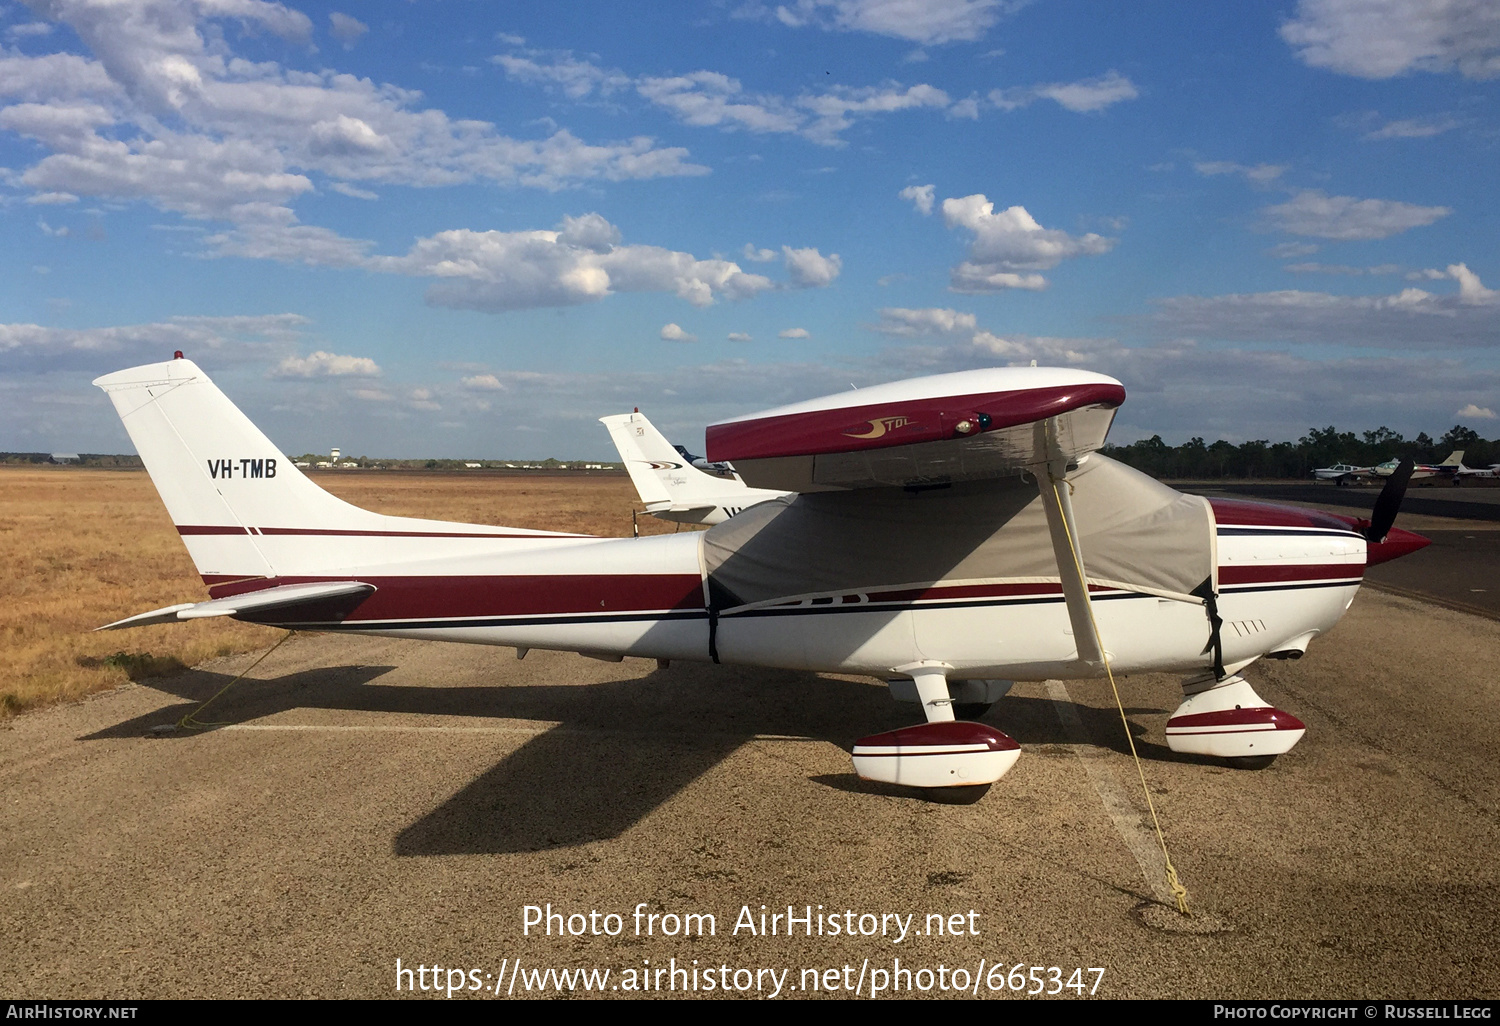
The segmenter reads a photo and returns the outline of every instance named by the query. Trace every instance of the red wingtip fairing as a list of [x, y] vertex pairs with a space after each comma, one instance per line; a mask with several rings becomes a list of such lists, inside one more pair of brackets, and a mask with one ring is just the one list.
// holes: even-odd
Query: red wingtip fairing
[[1393, 527], [1382, 542], [1368, 544], [1367, 566], [1372, 566], [1389, 561], [1414, 552], [1431, 544], [1431, 540], [1418, 534]]

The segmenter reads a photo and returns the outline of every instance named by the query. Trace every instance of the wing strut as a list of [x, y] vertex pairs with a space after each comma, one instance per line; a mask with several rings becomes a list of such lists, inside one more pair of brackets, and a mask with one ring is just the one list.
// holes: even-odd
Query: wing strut
[[1046, 462], [1033, 467], [1044, 509], [1079, 660], [1095, 672], [1104, 667], [1106, 657], [1100, 646], [1091, 611], [1083, 557], [1078, 540], [1079, 536], [1071, 504], [1070, 489], [1065, 479], [1068, 460], [1058, 441], [1058, 421], [1056, 417], [1036, 422], [1034, 429], [1035, 453]]
[[1041, 460], [1033, 466], [1040, 494], [1043, 501], [1079, 660], [1094, 670], [1102, 668], [1108, 677], [1165, 863], [1167, 884], [1175, 899], [1178, 913], [1188, 914], [1187, 891], [1177, 877], [1118, 691], [1091, 607], [1078, 533], [1065, 478], [1068, 460], [1058, 441], [1058, 422], [1056, 417], [1037, 422], [1034, 431], [1035, 454]]

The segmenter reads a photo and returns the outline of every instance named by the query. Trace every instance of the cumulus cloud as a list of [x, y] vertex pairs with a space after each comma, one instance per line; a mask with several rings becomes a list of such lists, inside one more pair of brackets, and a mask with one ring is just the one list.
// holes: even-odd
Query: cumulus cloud
[[[492, 312], [593, 302], [618, 292], [670, 292], [700, 308], [721, 299], [747, 299], [778, 286], [770, 278], [743, 270], [737, 263], [719, 258], [700, 259], [689, 253], [647, 245], [623, 244], [619, 229], [596, 212], [563, 219], [555, 229], [506, 231], [447, 230], [416, 240], [405, 255], [370, 255], [373, 242], [344, 238], [326, 229], [297, 224], [286, 209], [273, 207], [231, 231], [212, 235], [205, 240], [214, 253], [327, 266], [358, 267], [373, 271], [436, 279], [426, 297], [434, 305]], [[815, 287], [838, 273], [838, 256], [822, 257], [816, 249], [794, 250], [787, 261], [790, 287]]]
[[810, 25], [827, 31], [857, 31], [895, 38], [926, 45], [980, 39], [1001, 17], [1024, 7], [1029, 0], [925, 0], [915, 3], [910, 0], [796, 0], [770, 8], [755, 2], [740, 9], [741, 16], [771, 17], [792, 29]]
[[1264, 163], [1252, 166], [1243, 165], [1228, 161], [1195, 162], [1194, 168], [1198, 173], [1207, 176], [1230, 174], [1240, 175], [1255, 185], [1267, 185], [1279, 178], [1287, 169], [1287, 165], [1275, 165]]
[[783, 330], [778, 333], [778, 337], [784, 339], [804, 339], [810, 337], [810, 333], [804, 328], [793, 328]]
[[1487, 419], [1497, 419], [1497, 415], [1492, 409], [1485, 407], [1481, 407], [1473, 403], [1469, 403], [1457, 411], [1455, 415], [1462, 418]]
[[1500, 333], [1500, 291], [1488, 289], [1466, 266], [1458, 263], [1439, 275], [1459, 282], [1459, 294], [1439, 294], [1411, 286], [1393, 294], [1353, 296], [1294, 290], [1204, 297], [1182, 296], [1156, 300], [1156, 313], [1148, 319], [1152, 328], [1172, 335], [1230, 341], [1282, 342], [1421, 350], [1425, 349], [1493, 346]]
[[840, 132], [852, 125], [857, 118], [898, 111], [926, 108], [941, 110], [949, 108], [950, 99], [944, 91], [925, 84], [902, 89], [898, 84], [890, 83], [879, 87], [851, 88], [843, 87], [821, 94], [806, 95], [798, 99], [798, 105], [812, 112], [813, 120], [801, 131], [810, 140], [827, 145], [841, 145]]
[[649, 101], [668, 110], [686, 124], [701, 127], [739, 128], [754, 132], [794, 132], [800, 129], [805, 119], [800, 113], [790, 109], [781, 98], [768, 96], [744, 97], [741, 82], [719, 73], [705, 70], [681, 76], [661, 78], [642, 77], [637, 86], [638, 92]]
[[1459, 283], [1461, 302], [1467, 305], [1491, 305], [1500, 303], [1500, 290], [1489, 289], [1482, 284], [1478, 275], [1473, 272], [1463, 263], [1447, 266], [1447, 275]]
[[935, 185], [928, 184], [921, 186], [909, 186], [901, 190], [898, 194], [899, 198], [912, 202], [916, 210], [925, 216], [932, 213], [935, 197]]
[[1038, 272], [1057, 266], [1062, 260], [1084, 255], [1098, 255], [1108, 251], [1116, 241], [1091, 233], [1076, 237], [1057, 229], [1044, 229], [1023, 207], [1016, 205], [996, 213], [992, 202], [982, 194], [945, 199], [941, 206], [948, 227], [964, 227], [975, 234], [966, 260], [952, 270], [951, 287], [959, 292], [983, 292], [1013, 289], [1041, 290], [1047, 287], [1047, 280]]
[[[1123, 350], [1115, 340], [1066, 338], [1009, 334], [1003, 336], [979, 327], [975, 315], [948, 308], [883, 308], [878, 310], [880, 322], [863, 326], [878, 333], [905, 339], [934, 338], [941, 343], [940, 348], [914, 347], [908, 352], [944, 362], [957, 361], [961, 367], [993, 365], [997, 361], [1012, 365], [1022, 365], [1034, 360], [1045, 365], [1072, 365], [1095, 364]], [[913, 367], [913, 373], [934, 373], [930, 368]]]
[[[315, 188], [315, 177], [328, 176], [350, 190], [366, 183], [436, 186], [481, 181], [554, 190], [589, 180], [619, 180], [708, 173], [707, 168], [687, 162], [685, 149], [659, 147], [648, 137], [590, 144], [561, 129], [542, 139], [511, 139], [486, 122], [450, 119], [443, 111], [423, 106], [420, 93], [329, 70], [310, 73], [243, 59], [232, 52], [222, 24], [226, 19], [300, 43], [310, 39], [313, 23], [299, 11], [259, 0], [146, 0], [125, 4], [104, 0], [53, 0], [36, 6], [46, 16], [69, 26], [93, 56], [0, 54], [0, 127], [38, 142], [45, 154], [16, 178], [38, 195], [59, 194], [142, 202], [191, 217], [239, 222], [239, 214], [272, 205], [286, 208]], [[341, 39], [357, 35], [358, 19], [334, 13], [329, 24]]]
[[167, 360], [174, 350], [181, 350], [191, 358], [210, 354], [217, 360], [262, 359], [300, 338], [309, 321], [301, 315], [289, 313], [253, 316], [187, 316], [145, 324], [78, 329], [44, 327], [34, 324], [0, 324], [0, 366], [12, 369], [86, 368], [96, 372], [116, 369], [125, 359], [139, 362]]
[[945, 91], [923, 84], [905, 87], [895, 83], [859, 88], [837, 86], [821, 93], [805, 93], [792, 99], [770, 94], [746, 94], [739, 80], [707, 70], [666, 78], [641, 77], [636, 83], [639, 95], [667, 110], [684, 123], [695, 126], [745, 130], [757, 133], [797, 133], [812, 141], [829, 146], [844, 145], [839, 134], [861, 118], [917, 108], [947, 109], [950, 101]]
[[1438, 206], [1429, 207], [1391, 200], [1362, 199], [1346, 196], [1330, 196], [1320, 190], [1302, 190], [1285, 203], [1269, 206], [1260, 210], [1267, 228], [1292, 234], [1341, 240], [1368, 240], [1385, 238], [1418, 227], [1429, 225], [1451, 213], [1450, 208]]
[[277, 378], [362, 377], [377, 377], [382, 371], [373, 359], [368, 358], [336, 354], [319, 350], [305, 357], [289, 356], [282, 360], [271, 372], [271, 376]]
[[501, 382], [495, 374], [479, 374], [461, 378], [461, 384], [468, 389], [478, 391], [502, 391], [506, 389], [505, 384]]
[[1364, 267], [1338, 264], [1327, 264], [1316, 262], [1304, 262], [1285, 266], [1284, 270], [1293, 273], [1315, 273], [1356, 276], [1367, 275], [1386, 275], [1400, 273], [1400, 265], [1386, 264]]
[[1028, 87], [1016, 87], [990, 91], [989, 100], [998, 108], [1009, 111], [1025, 107], [1041, 99], [1052, 100], [1068, 110], [1078, 113], [1095, 113], [1106, 109], [1116, 103], [1138, 98], [1139, 92], [1130, 80], [1112, 69], [1104, 76], [1067, 83], [1046, 83]]
[[13, 25], [6, 29], [6, 35], [13, 39], [49, 35], [55, 27], [47, 22], [32, 22]]
[[1395, 139], [1407, 139], [1428, 138], [1445, 133], [1459, 126], [1459, 121], [1449, 116], [1428, 117], [1392, 120], [1362, 136], [1365, 140], [1375, 141]]
[[347, 49], [351, 48], [369, 30], [367, 25], [352, 16], [337, 12], [331, 12], [329, 16], [331, 33]]
[[1300, 0], [1296, 16], [1282, 25], [1279, 34], [1307, 65], [1367, 79], [1387, 79], [1410, 71], [1447, 72], [1455, 69], [1467, 79], [1487, 79], [1500, 75], [1500, 16], [1491, 0]]
[[[605, 96], [628, 88], [686, 125], [760, 134], [795, 134], [822, 145], [843, 146], [842, 132], [860, 120], [902, 111], [924, 109], [953, 112], [956, 106], [944, 91], [927, 84], [905, 86], [892, 80], [877, 86], [851, 87], [836, 85], [791, 96], [747, 91], [738, 79], [706, 68], [673, 76], [629, 75], [616, 69], [608, 69], [567, 52], [528, 51], [526, 55], [502, 55], [492, 59], [514, 80], [558, 89], [577, 100], [597, 92]], [[964, 106], [955, 116], [965, 116], [972, 103], [960, 101]]]
[[688, 332], [675, 323], [668, 323], [661, 328], [660, 337], [663, 341], [690, 343], [699, 341], [697, 336]]
[[334, 182], [328, 187], [334, 191], [346, 196], [369, 201], [379, 199], [378, 194], [372, 191], [358, 188], [342, 182]]
[[[571, 51], [553, 51], [534, 50], [521, 54], [497, 55], [490, 60], [501, 67], [510, 79], [553, 88], [573, 99], [581, 99], [597, 91], [606, 96], [631, 85], [631, 78], [618, 71], [606, 70], [590, 60], [575, 57]], [[511, 45], [523, 45], [518, 42]]]
[[877, 311], [880, 318], [879, 323], [867, 326], [879, 333], [901, 337], [912, 337], [936, 334], [949, 334], [975, 331], [977, 326], [976, 316], [971, 313], [963, 313], [950, 308], [927, 308], [919, 309], [897, 308], [882, 308]]
[[755, 262], [767, 262], [774, 261], [778, 255], [775, 250], [764, 248], [758, 248], [750, 243], [746, 243], [742, 251], [744, 257], [748, 260]]
[[753, 340], [750, 334], [741, 332], [730, 332], [727, 336], [727, 340], [734, 342], [748, 342]]
[[815, 248], [794, 249], [783, 245], [782, 250], [791, 286], [798, 288], [826, 288], [839, 276], [841, 269], [841, 258], [837, 253], [825, 257]]
[[669, 291], [698, 307], [710, 305], [717, 298], [746, 299], [775, 286], [767, 277], [744, 272], [735, 262], [718, 259], [700, 260], [688, 253], [641, 245], [604, 245], [599, 238], [569, 238], [567, 231], [476, 232], [464, 229], [443, 232], [417, 241], [404, 257], [373, 257], [366, 265], [378, 270], [441, 279], [428, 292], [428, 301], [438, 305], [490, 311], [576, 304], [601, 299], [616, 291]]

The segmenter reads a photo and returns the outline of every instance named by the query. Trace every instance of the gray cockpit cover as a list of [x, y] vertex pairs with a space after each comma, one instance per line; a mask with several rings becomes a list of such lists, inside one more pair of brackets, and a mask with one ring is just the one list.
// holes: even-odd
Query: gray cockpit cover
[[[763, 503], [711, 528], [703, 537], [703, 550], [714, 606], [720, 610], [799, 597], [960, 582], [1058, 582], [1059, 575], [1042, 502], [1035, 482], [1016, 478], [956, 484], [946, 489], [913, 492], [896, 488], [795, 495]], [[1211, 507], [1204, 498], [1183, 494], [1096, 452], [1066, 477], [1089, 583], [1200, 603], [1205, 580], [1217, 592], [1215, 528]]]

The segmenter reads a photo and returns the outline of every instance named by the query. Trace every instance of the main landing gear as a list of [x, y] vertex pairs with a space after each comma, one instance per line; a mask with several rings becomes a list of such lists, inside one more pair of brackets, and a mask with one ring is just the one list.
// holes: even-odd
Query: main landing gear
[[1166, 730], [1168, 746], [1174, 752], [1222, 757], [1239, 769], [1262, 769], [1270, 765], [1277, 756], [1290, 750], [1305, 734], [1305, 724], [1290, 714], [1268, 705], [1242, 677], [1233, 674], [1220, 681], [1212, 673], [1186, 679], [1183, 683], [1184, 700], [1169, 720]]
[[[955, 705], [967, 712], [969, 706], [978, 706], [981, 713], [1008, 690], [1009, 682], [955, 681], [951, 688], [946, 675], [951, 668], [945, 664], [921, 663], [896, 668], [896, 672], [910, 675], [912, 688], [926, 715], [927, 723], [858, 739], [853, 750], [854, 768], [860, 779], [927, 789], [932, 799], [962, 804], [977, 800], [1016, 763], [1020, 753], [1019, 743], [991, 726], [955, 718]], [[900, 699], [905, 688], [906, 681], [893, 682], [892, 691]]]

